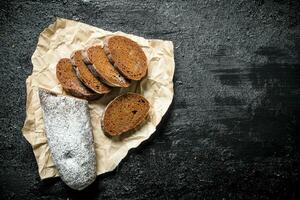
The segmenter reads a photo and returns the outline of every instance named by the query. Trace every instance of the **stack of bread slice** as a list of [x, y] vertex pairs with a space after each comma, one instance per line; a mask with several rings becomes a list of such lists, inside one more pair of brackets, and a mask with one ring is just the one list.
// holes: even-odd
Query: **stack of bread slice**
[[[56, 70], [56, 75], [64, 90], [68, 93], [76, 97], [88, 100], [94, 100], [111, 91], [112, 87], [118, 87], [125, 88], [130, 86], [131, 80], [137, 81], [142, 79], [147, 74], [147, 59], [141, 47], [135, 42], [123, 36], [110, 36], [105, 39], [103, 47], [96, 45], [80, 50], [74, 51], [70, 58], [63, 58], [58, 62]], [[130, 131], [140, 126], [146, 118], [150, 108], [149, 102], [141, 95], [134, 93], [127, 93], [117, 97], [108, 104], [103, 115], [101, 124], [105, 133], [112, 136], [117, 136]]]
[[130, 39], [122, 36], [112, 36], [105, 38], [104, 47], [97, 45], [73, 52], [70, 59], [66, 58], [61, 59], [57, 64], [56, 73], [57, 77], [63, 88], [66, 92], [76, 97], [91, 100], [97, 99], [102, 95], [110, 92], [112, 87], [120, 87], [124, 88], [130, 85], [131, 80], [141, 80], [146, 75], [147, 69], [147, 60], [145, 54], [139, 45]]

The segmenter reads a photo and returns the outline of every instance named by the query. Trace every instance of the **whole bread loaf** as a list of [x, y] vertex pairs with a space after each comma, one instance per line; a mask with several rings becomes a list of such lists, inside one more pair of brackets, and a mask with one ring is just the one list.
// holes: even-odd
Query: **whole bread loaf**
[[43, 113], [43, 117], [47, 139], [53, 160], [62, 180], [70, 187], [77, 190], [80, 190], [86, 187], [94, 181], [96, 177], [96, 158], [93, 143], [93, 138], [88, 105], [88, 101], [68, 96], [57, 95], [43, 89], [39, 89], [39, 95], [41, 106]]
[[146, 118], [150, 109], [150, 105], [146, 98], [139, 94], [135, 93], [127, 93], [117, 97], [112, 101], [108, 104], [102, 117], [102, 128], [104, 132], [112, 136], [116, 136], [129, 131], [138, 127]]
[[133, 80], [139, 80], [145, 76], [148, 68], [147, 65], [147, 59], [145, 54], [142, 49], [137, 43], [133, 41], [128, 38], [121, 36], [113, 36], [105, 38], [104, 44], [104, 50], [109, 59], [113, 64], [121, 73], [123, 75], [127, 78]]
[[74, 69], [72, 65], [71, 60], [67, 58], [62, 58], [64, 59], [60, 59], [56, 67], [56, 75], [64, 90], [74, 96], [79, 98], [83, 98], [88, 100], [92, 100], [96, 99], [100, 97], [100, 95], [92, 91], [84, 86], [78, 78]]

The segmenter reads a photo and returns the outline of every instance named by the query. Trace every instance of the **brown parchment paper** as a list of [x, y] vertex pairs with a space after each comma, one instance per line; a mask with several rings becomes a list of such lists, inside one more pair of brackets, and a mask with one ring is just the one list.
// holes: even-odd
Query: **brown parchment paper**
[[[102, 174], [113, 170], [127, 154], [130, 149], [138, 146], [143, 141], [149, 138], [155, 131], [157, 126], [171, 103], [174, 94], [172, 81], [175, 67], [173, 48], [173, 43], [169, 41], [150, 39], [146, 39], [134, 35], [117, 32], [113, 33], [99, 28], [75, 21], [59, 18], [40, 34], [36, 49], [32, 57], [33, 71], [26, 81], [27, 92], [26, 113], [27, 115], [22, 132], [24, 136], [32, 146], [35, 157], [38, 165], [38, 169], [41, 179], [58, 176], [59, 175], [52, 160], [45, 133], [43, 119], [37, 91], [38, 87], [44, 88], [60, 94], [65, 94], [61, 86], [56, 77], [56, 65], [60, 58], [69, 57], [74, 50], [82, 49], [96, 44], [103, 45], [103, 40], [105, 36], [112, 35], [123, 35], [137, 42], [142, 48], [147, 56], [148, 64], [148, 75], [142, 81], [133, 83], [129, 88], [123, 89], [114, 88], [112, 92], [98, 100], [89, 103], [91, 119], [97, 162], [97, 175]], [[144, 125], [133, 134], [127, 137], [119, 138], [109, 138], [105, 136], [101, 128], [100, 119], [106, 105], [111, 100], [119, 94], [129, 91], [138, 92], [147, 98], [151, 105], [149, 118]]]

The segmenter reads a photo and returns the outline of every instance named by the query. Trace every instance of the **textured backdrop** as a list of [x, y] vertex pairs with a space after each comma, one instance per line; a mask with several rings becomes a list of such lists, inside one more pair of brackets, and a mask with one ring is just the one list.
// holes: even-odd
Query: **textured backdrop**
[[[214, 0], [194, 1], [133, 1], [127, 0], [113, 1], [109, 0], [101, 1], [20, 1], [0, 2], [0, 53], [1, 57], [0, 70], [0, 107], [0, 199], [81, 199], [82, 197], [94, 199], [172, 199], [176, 198], [191, 199], [296, 199], [300, 196], [297, 186], [300, 182], [300, 75], [300, 4], [296, 1], [255, 0], [225, 1]], [[174, 80], [175, 86], [175, 96], [171, 107], [159, 129], [151, 140], [138, 149], [132, 151], [114, 172], [98, 177], [96, 182], [84, 191], [76, 192], [66, 187], [58, 178], [40, 182], [35, 160], [30, 146], [21, 135], [21, 130], [25, 117], [25, 80], [32, 70], [30, 58], [35, 48], [39, 33], [55, 20], [55, 16], [81, 21], [111, 31], [119, 30], [149, 38], [172, 40], [175, 46], [175, 56], [176, 68]]]

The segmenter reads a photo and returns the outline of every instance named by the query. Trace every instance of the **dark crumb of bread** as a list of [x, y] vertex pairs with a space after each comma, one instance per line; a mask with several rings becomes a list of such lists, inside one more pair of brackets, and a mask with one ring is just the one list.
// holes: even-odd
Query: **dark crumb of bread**
[[113, 87], [127, 87], [130, 85], [130, 81], [129, 81], [123, 77], [109, 61], [109, 60], [104, 52], [103, 48], [100, 46], [96, 45], [89, 48], [83, 53], [85, 63], [90, 63], [92, 64], [88, 66], [93, 74], [95, 75], [96, 74], [100, 79], [100, 80], [109, 85]]
[[127, 78], [133, 80], [139, 80], [145, 76], [147, 72], [148, 67], [147, 66], [147, 59], [145, 54], [142, 49], [137, 43], [133, 41], [128, 38], [121, 36], [113, 36], [105, 39], [104, 45], [104, 50], [108, 57], [111, 62], [121, 73], [123, 75]]
[[85, 99], [90, 100], [94, 100], [102, 96], [92, 91], [83, 85], [80, 81], [76, 75], [76, 73], [72, 65], [71, 60], [67, 58], [64, 58], [60, 60], [59, 61], [56, 67], [56, 75], [64, 90], [68, 93], [76, 97]]
[[71, 57], [72, 61], [73, 65], [74, 63], [74, 68], [78, 77], [82, 82], [83, 84], [95, 92], [101, 94], [105, 94], [109, 92], [110, 92], [110, 88], [98, 80], [92, 73], [88, 68], [86, 64], [83, 61], [83, 57], [80, 50], [76, 51], [75, 51]]
[[138, 127], [146, 118], [150, 109], [150, 105], [148, 101], [141, 95], [134, 93], [127, 93], [117, 97], [107, 106], [103, 115], [102, 122], [102, 127], [105, 133], [110, 134], [108, 135], [115, 136], [120, 135]]

